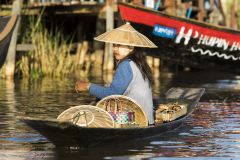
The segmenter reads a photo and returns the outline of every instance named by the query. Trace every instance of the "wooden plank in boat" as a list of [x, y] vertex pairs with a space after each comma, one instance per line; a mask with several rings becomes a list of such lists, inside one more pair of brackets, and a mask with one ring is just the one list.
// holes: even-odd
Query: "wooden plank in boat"
[[191, 100], [195, 100], [201, 97], [205, 89], [201, 88], [172, 88], [170, 89], [166, 92], [165, 97], [167, 99], [178, 99]]

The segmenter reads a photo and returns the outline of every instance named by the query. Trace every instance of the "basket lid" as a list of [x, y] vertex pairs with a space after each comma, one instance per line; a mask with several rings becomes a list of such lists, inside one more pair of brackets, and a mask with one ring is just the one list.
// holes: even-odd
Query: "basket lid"
[[97, 128], [113, 128], [114, 126], [114, 120], [108, 112], [102, 109], [95, 106], [87, 105], [78, 105], [80, 106], [75, 106], [68, 109], [61, 113], [57, 118], [60, 121], [68, 121], [73, 123], [77, 125], [82, 127]]

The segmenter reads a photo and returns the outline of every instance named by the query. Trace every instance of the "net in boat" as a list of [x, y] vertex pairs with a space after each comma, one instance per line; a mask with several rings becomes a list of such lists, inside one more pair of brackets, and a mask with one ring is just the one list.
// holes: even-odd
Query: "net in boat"
[[[113, 95], [106, 97], [99, 101], [96, 106], [108, 112], [112, 116], [114, 120], [114, 124], [115, 128], [120, 128], [139, 127], [143, 127], [148, 126], [148, 120], [146, 115], [143, 109], [137, 102], [130, 98], [126, 96], [120, 95]], [[118, 119], [119, 117], [117, 116], [120, 116], [120, 119]]]
[[102, 109], [95, 106], [87, 105], [81, 105], [73, 107], [72, 107], [66, 110], [60, 114], [57, 118], [60, 121], [68, 121], [73, 123], [77, 125], [82, 127], [95, 128], [113, 128], [114, 126], [114, 120], [108, 112]]

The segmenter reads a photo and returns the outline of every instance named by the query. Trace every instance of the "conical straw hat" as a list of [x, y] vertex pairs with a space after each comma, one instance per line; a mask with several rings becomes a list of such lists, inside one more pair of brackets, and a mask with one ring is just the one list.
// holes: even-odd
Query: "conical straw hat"
[[127, 23], [117, 28], [106, 32], [94, 38], [95, 40], [103, 42], [118, 44], [126, 45], [131, 46], [141, 47], [152, 48], [157, 48], [157, 46], [145, 36], [134, 29], [130, 24], [131, 23]]

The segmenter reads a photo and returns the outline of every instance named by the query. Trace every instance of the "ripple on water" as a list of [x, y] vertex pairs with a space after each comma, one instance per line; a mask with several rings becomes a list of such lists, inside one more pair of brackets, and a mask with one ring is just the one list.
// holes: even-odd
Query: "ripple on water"
[[197, 135], [195, 135], [190, 133], [186, 133], [182, 132], [184, 133], [179, 133], [178, 135], [182, 136], [186, 136], [193, 137]]
[[157, 145], [170, 144], [172, 145], [177, 144], [182, 144], [185, 142], [181, 142], [167, 141], [153, 141], [149, 144], [153, 145]]
[[4, 140], [18, 143], [25, 142], [35, 142], [44, 141], [48, 140], [46, 138], [39, 135], [40, 134], [34, 134], [30, 133], [28, 134], [18, 134], [17, 137], [2, 138], [2, 140]]
[[[75, 80], [61, 80], [45, 79], [34, 82], [34, 81], [17, 80], [14, 88], [8, 87], [6, 83], [0, 80], [0, 159], [6, 160], [37, 159], [49, 158], [62, 159], [79, 159], [83, 158], [88, 159], [173, 159], [181, 160], [182, 159], [211, 160], [240, 159], [240, 136], [240, 121], [240, 95], [239, 91], [235, 92], [231, 90], [237, 82], [233, 80], [227, 81], [225, 74], [222, 81], [204, 82], [204, 84], [188, 82], [190, 80], [200, 76], [198, 73], [196, 77], [187, 78], [187, 84], [178, 84], [179, 79], [184, 83], [183, 78], [175, 79], [174, 86], [199, 87], [207, 86], [205, 93], [198, 108], [186, 121], [181, 127], [166, 134], [160, 135], [158, 139], [137, 142], [132, 146], [125, 146], [121, 148], [116, 148], [113, 146], [109, 148], [87, 149], [67, 152], [68, 150], [59, 151], [43, 137], [33, 130], [29, 128], [23, 123], [17, 121], [16, 117], [19, 115], [46, 119], [49, 118], [55, 118], [63, 111], [71, 106], [82, 104], [87, 104], [96, 98], [90, 97], [87, 92], [76, 94], [73, 88]], [[164, 79], [164, 84], [153, 88], [154, 95], [158, 96], [162, 90], [167, 90], [171, 84], [172, 79]]]

